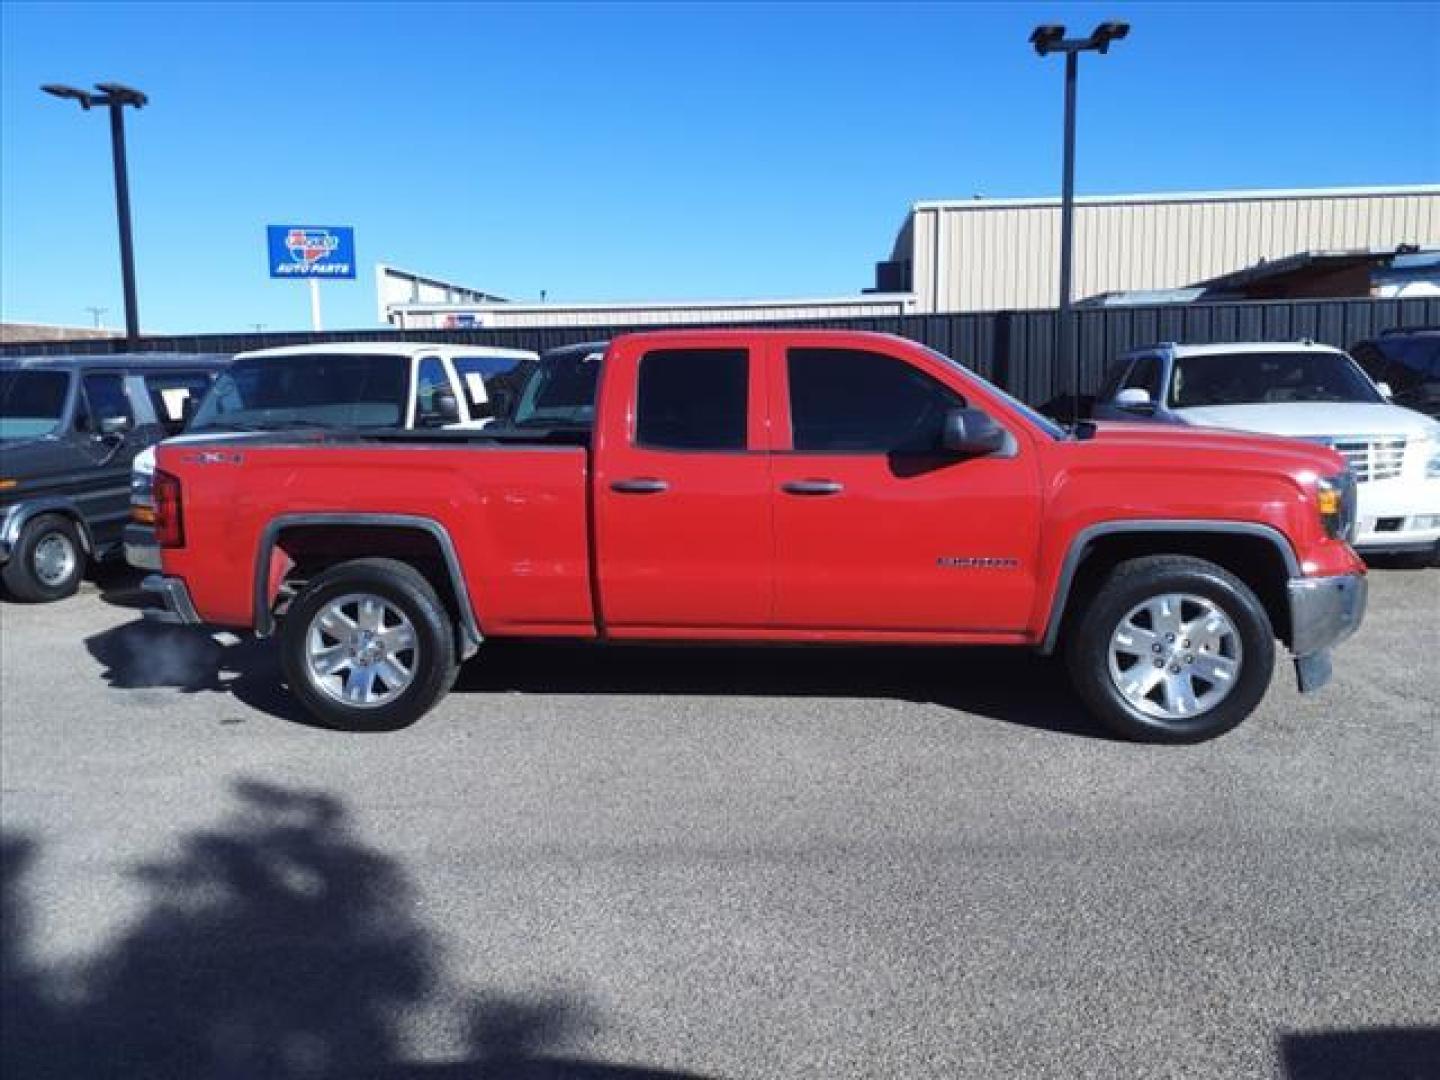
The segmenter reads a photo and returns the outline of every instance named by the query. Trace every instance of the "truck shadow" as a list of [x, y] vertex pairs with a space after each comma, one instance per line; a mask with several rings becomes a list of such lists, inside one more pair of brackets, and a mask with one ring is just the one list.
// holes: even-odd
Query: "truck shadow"
[[1073, 696], [1060, 663], [1018, 649], [893, 646], [742, 646], [616, 645], [604, 647], [573, 643], [490, 643], [461, 671], [455, 693], [594, 694], [879, 699], [938, 705], [963, 713], [1063, 734], [1107, 738]]
[[[1056, 733], [1103, 739], [1109, 737], [1090, 719], [1072, 693], [1059, 662], [1014, 649], [842, 646], [743, 646], [619, 645], [606, 647], [574, 642], [491, 642], [462, 668], [453, 693], [476, 697], [498, 694], [632, 695], [884, 699], [939, 705], [959, 712]], [[314, 724], [284, 688], [274, 642], [244, 638], [228, 646], [197, 630], [136, 621], [98, 633], [84, 642], [111, 687], [128, 690], [168, 688], [188, 693], [225, 693], [261, 712], [293, 723]]]
[[[75, 963], [56, 964], [39, 959], [29, 880], [41, 859], [38, 841], [12, 831], [0, 832], [0, 999], [6, 1023], [0, 1045], [0, 1074], [12, 1080], [83, 1077], [158, 1080], [356, 1080], [453, 1080], [503, 1076], [557, 1080], [682, 1080], [684, 1074], [561, 1056], [556, 1051], [588, 1040], [602, 1020], [588, 998], [572, 993], [517, 998], [473, 989], [446, 979], [437, 937], [415, 914], [423, 907], [402, 865], [360, 837], [342, 801], [330, 794], [246, 779], [234, 782], [229, 814], [184, 836], [159, 859], [131, 867], [129, 877], [145, 901], [140, 915], [101, 949]], [[405, 1023], [415, 1010], [452, 1014], [464, 1045], [461, 1059], [433, 1064], [411, 1063]]]

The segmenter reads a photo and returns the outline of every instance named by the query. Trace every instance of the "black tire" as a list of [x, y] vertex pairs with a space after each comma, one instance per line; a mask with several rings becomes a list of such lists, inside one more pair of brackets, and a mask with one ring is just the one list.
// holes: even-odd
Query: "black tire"
[[[341, 563], [318, 574], [296, 596], [284, 618], [280, 633], [281, 663], [290, 690], [310, 714], [326, 725], [348, 730], [394, 730], [409, 725], [440, 701], [453, 685], [458, 669], [455, 628], [449, 613], [430, 582], [410, 564], [382, 558], [367, 558]], [[328, 693], [311, 674], [308, 649], [312, 625], [327, 605], [352, 593], [377, 597], [400, 611], [414, 628], [416, 645], [411, 660], [414, 673], [408, 685], [391, 701], [373, 705], [347, 704]]]
[[[52, 602], [71, 596], [77, 591], [87, 565], [87, 560], [78, 527], [72, 519], [60, 514], [42, 514], [25, 523], [9, 561], [0, 570], [0, 577], [9, 595], [19, 601], [35, 603]], [[54, 550], [56, 544], [67, 545], [70, 553], [70, 569], [59, 577], [47, 577], [37, 562], [37, 554]]]
[[[1093, 715], [1112, 732], [1132, 740], [1171, 743], [1192, 743], [1214, 738], [1234, 728], [1253, 712], [1267, 690], [1274, 666], [1275, 645], [1273, 628], [1261, 602], [1245, 583], [1219, 566], [1205, 560], [1183, 556], [1147, 556], [1118, 564], [1092, 594], [1087, 606], [1066, 628], [1065, 657], [1074, 687]], [[1239, 671], [1227, 695], [1206, 711], [1181, 718], [1151, 715], [1130, 702], [1110, 674], [1111, 637], [1133, 610], [1147, 600], [1169, 594], [1190, 595], [1209, 601], [1230, 620], [1240, 644]]]

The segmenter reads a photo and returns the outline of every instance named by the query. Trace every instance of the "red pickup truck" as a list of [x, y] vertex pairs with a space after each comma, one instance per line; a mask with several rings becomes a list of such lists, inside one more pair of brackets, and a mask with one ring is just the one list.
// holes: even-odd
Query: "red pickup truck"
[[1276, 638], [1290, 647], [1303, 691], [1329, 680], [1331, 647], [1356, 630], [1366, 606], [1364, 566], [1346, 542], [1354, 523], [1354, 485], [1334, 451], [1295, 441], [1143, 424], [1055, 425], [946, 357], [907, 340], [850, 331], [645, 332], [617, 339], [602, 356], [593, 420], [581, 426], [516, 426], [473, 432], [277, 434], [249, 441], [161, 447], [154, 491], [164, 574], [149, 580], [173, 620], [277, 634], [289, 688], [321, 720], [352, 727], [393, 727], [419, 717], [448, 691], [460, 662], [492, 637], [1008, 645], [1063, 652], [1080, 698], [1114, 732], [1155, 741], [1197, 741], [1233, 728], [1258, 705], [1272, 674]]

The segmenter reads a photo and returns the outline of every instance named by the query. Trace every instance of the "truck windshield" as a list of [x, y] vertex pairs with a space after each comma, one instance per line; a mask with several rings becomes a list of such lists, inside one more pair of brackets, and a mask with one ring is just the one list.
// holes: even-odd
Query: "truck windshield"
[[189, 430], [261, 430], [303, 426], [350, 428], [404, 427], [409, 389], [409, 358], [396, 355], [372, 354], [307, 354], [244, 358], [221, 373], [197, 410]]
[[511, 420], [517, 425], [583, 425], [593, 423], [596, 392], [603, 354], [599, 351], [544, 357], [536, 374], [527, 384]]
[[1182, 356], [1176, 360], [1169, 401], [1174, 408], [1205, 407], [1269, 403], [1383, 403], [1384, 398], [1354, 362], [1342, 352], [1300, 352], [1222, 353]]
[[53, 433], [59, 426], [63, 415], [70, 377], [66, 372], [26, 371], [0, 371], [0, 439], [36, 438]]

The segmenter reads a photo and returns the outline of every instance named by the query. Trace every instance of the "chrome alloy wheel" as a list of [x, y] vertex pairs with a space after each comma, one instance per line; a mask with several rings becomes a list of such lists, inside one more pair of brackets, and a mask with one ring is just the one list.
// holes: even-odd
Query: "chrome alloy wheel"
[[1217, 707], [1232, 692], [1241, 672], [1242, 648], [1239, 633], [1231, 619], [1213, 601], [1191, 594], [1164, 594], [1150, 598], [1130, 610], [1112, 633], [1108, 651], [1109, 674], [1116, 688], [1133, 708], [1148, 716], [1169, 720], [1183, 720], [1201, 715]]
[[401, 695], [413, 682], [418, 668], [419, 648], [416, 632], [409, 618], [394, 603], [373, 594], [355, 593], [343, 595], [325, 605], [311, 621], [306, 638], [306, 672], [311, 682], [326, 695], [348, 706], [370, 708], [386, 705]]
[[61, 585], [71, 577], [78, 563], [78, 555], [74, 543], [64, 533], [52, 532], [40, 539], [33, 550], [32, 563], [35, 575], [43, 584], [52, 588]]

